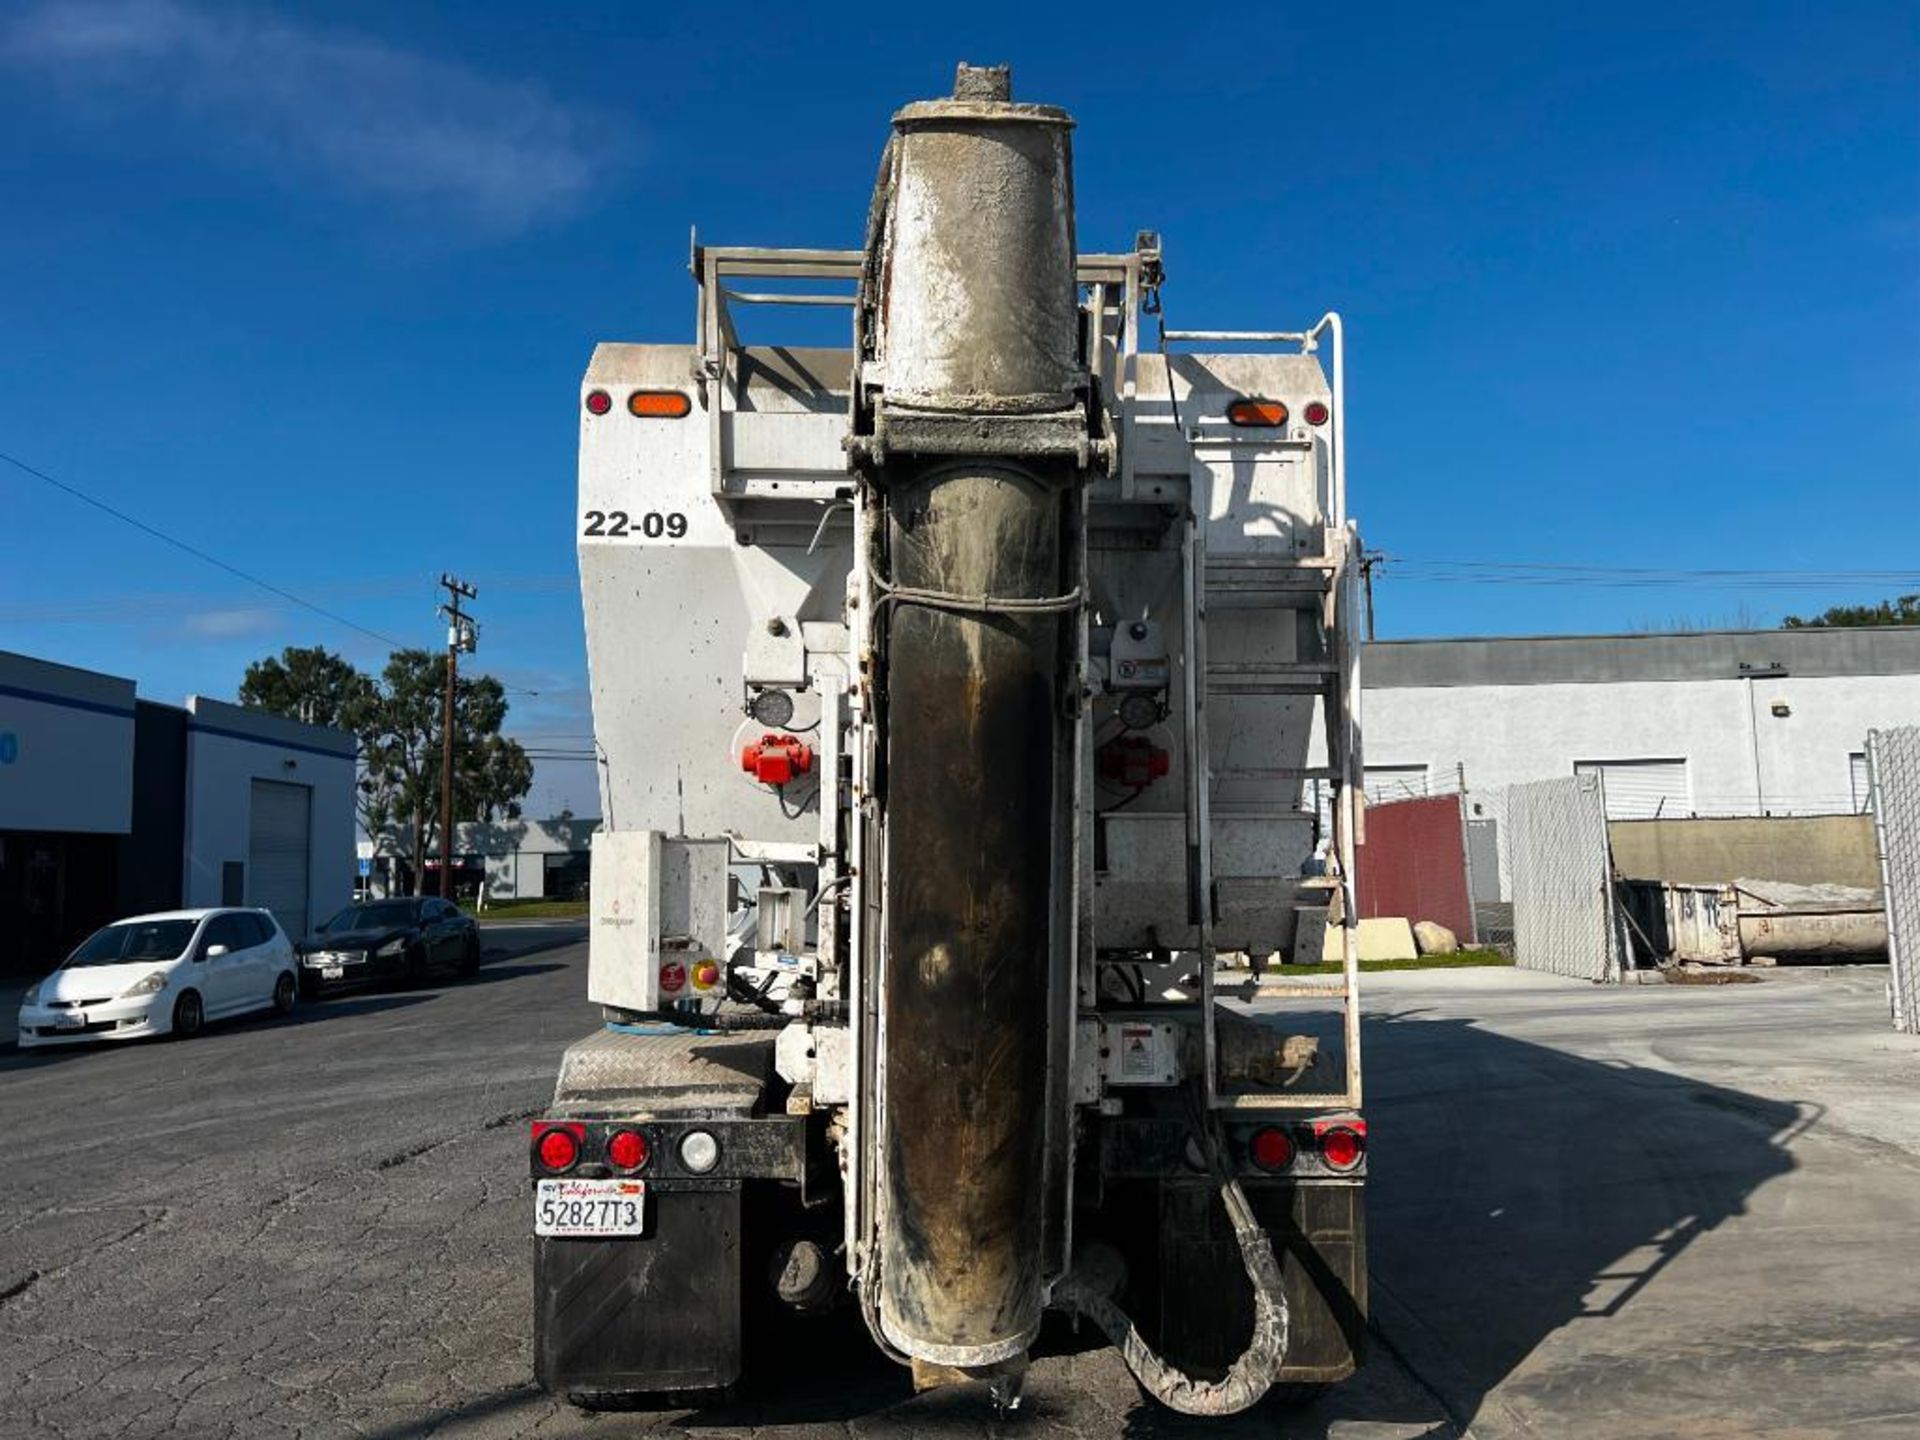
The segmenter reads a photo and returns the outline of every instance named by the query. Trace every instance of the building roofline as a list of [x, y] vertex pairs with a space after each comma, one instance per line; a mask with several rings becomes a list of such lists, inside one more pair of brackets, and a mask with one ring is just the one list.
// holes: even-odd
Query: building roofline
[[1800, 627], [1769, 630], [1730, 630], [1659, 633], [1430, 638], [1367, 642], [1363, 650], [1362, 679], [1367, 690], [1735, 679], [1750, 675], [1801, 678], [1920, 674], [1920, 626]]

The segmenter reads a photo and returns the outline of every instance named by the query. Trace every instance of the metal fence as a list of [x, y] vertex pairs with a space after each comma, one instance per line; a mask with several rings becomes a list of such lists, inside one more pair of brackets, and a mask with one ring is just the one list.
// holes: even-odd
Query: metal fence
[[1620, 963], [1602, 780], [1598, 775], [1586, 774], [1510, 787], [1506, 806], [1514, 916], [1516, 966], [1587, 980], [1611, 983], [1619, 978]]
[[1920, 726], [1870, 731], [1867, 742], [1869, 779], [1887, 915], [1893, 1022], [1897, 1030], [1920, 1034]]

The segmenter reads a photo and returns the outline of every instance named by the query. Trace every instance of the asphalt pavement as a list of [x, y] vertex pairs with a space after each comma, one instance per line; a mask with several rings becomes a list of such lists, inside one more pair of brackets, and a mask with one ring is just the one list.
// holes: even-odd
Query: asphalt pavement
[[1018, 1415], [1002, 1423], [971, 1387], [912, 1397], [905, 1376], [851, 1331], [824, 1330], [817, 1346], [735, 1405], [589, 1417], [530, 1385], [530, 1252], [524, 1121], [545, 1104], [561, 1049], [592, 1027], [579, 925], [488, 927], [488, 960], [477, 979], [308, 1004], [291, 1020], [215, 1025], [199, 1040], [0, 1056], [0, 1436], [232, 1437], [764, 1436], [1331, 1437], [1366, 1440], [1486, 1436], [1908, 1436], [1920, 1433], [1920, 1269], [1909, 1262], [1920, 1211], [1920, 1048], [1885, 1031], [1871, 987], [1837, 984], [1609, 991], [1510, 972], [1380, 977], [1369, 1002], [1373, 1271], [1382, 1339], [1363, 1374], [1306, 1411], [1268, 1406], [1227, 1423], [1186, 1422], [1143, 1402], [1111, 1350], [1050, 1332]]

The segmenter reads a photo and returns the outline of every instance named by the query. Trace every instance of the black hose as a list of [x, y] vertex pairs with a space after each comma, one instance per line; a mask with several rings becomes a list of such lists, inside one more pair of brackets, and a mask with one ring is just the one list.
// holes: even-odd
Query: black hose
[[1207, 1382], [1190, 1376], [1160, 1357], [1111, 1298], [1071, 1275], [1055, 1290], [1055, 1304], [1085, 1316], [1105, 1333], [1141, 1386], [1157, 1401], [1179, 1413], [1209, 1418], [1241, 1413], [1259, 1402], [1270, 1389], [1286, 1356], [1290, 1335], [1290, 1316], [1279, 1262], [1238, 1181], [1226, 1170], [1212, 1125], [1196, 1119], [1195, 1129], [1215, 1175], [1254, 1294], [1253, 1327], [1247, 1346], [1221, 1379]]

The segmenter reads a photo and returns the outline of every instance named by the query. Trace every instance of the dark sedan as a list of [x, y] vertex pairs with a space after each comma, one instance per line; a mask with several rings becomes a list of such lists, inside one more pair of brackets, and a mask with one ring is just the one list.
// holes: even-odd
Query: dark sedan
[[330, 918], [300, 946], [302, 988], [309, 996], [336, 987], [391, 981], [410, 984], [422, 981], [434, 968], [449, 968], [463, 977], [477, 973], [481, 962], [481, 943], [475, 921], [445, 899], [417, 897], [376, 901], [347, 907]]

